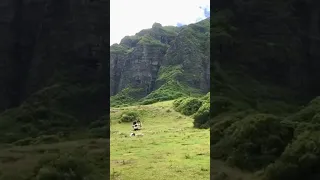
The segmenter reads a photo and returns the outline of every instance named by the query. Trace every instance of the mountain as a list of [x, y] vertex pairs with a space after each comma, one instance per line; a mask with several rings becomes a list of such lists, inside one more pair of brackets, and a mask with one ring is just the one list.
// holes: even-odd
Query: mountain
[[[33, 0], [27, 1], [15, 0], [5, 1], [0, 2], [0, 141], [0, 176], [0, 180], [13, 179], [19, 180], [26, 179], [67, 179], [74, 176], [80, 179], [109, 179], [109, 149], [108, 145], [109, 129], [109, 99], [108, 74], [109, 64], [107, 59], [109, 52], [109, 11], [109, 1], [47, 0]], [[2, 161], [10, 158], [15, 160]], [[94, 142], [96, 148], [91, 148]], [[67, 166], [68, 172], [64, 171]]]
[[138, 101], [145, 103], [150, 103], [158, 101], [174, 99], [186, 95], [206, 94], [209, 91], [210, 83], [210, 19], [208, 18], [197, 23], [181, 27], [167, 26], [163, 26], [158, 23], [154, 23], [151, 29], [142, 30], [133, 36], [127, 36], [123, 38], [119, 44], [113, 44], [110, 48], [110, 83], [111, 105], [119, 105], [125, 103], [132, 103]]
[[320, 47], [319, 14], [319, 1], [311, 1], [292, 0], [284, 1], [260, 1], [250, 0], [248, 1], [225, 1], [213, 5], [215, 8], [211, 24], [212, 60], [211, 89], [211, 117], [210, 121], [211, 127], [211, 155], [213, 159], [223, 161], [227, 164], [256, 174], [258, 179], [318, 179], [320, 174], [314, 170], [320, 167], [318, 162], [320, 155], [319, 151], [320, 145], [318, 133], [319, 127], [319, 97], [320, 87], [318, 81], [320, 76], [319, 51]]
[[[71, 128], [70, 123], [77, 126], [87, 125], [108, 113], [108, 77], [104, 74], [108, 73], [109, 63], [105, 59], [108, 54], [108, 43], [104, 41], [109, 37], [109, 28], [104, 21], [109, 18], [105, 9], [109, 8], [107, 2], [81, 2], [69, 0], [69, 1], [9, 1], [1, 3], [0, 7], [7, 10], [1, 13], [0, 20], [3, 24], [0, 29], [0, 46], [1, 50], [0, 55], [0, 100], [0, 132], [1, 136], [0, 142], [10, 142], [31, 136], [33, 137], [45, 134], [54, 134]], [[23, 126], [28, 126], [27, 130], [22, 130]]]

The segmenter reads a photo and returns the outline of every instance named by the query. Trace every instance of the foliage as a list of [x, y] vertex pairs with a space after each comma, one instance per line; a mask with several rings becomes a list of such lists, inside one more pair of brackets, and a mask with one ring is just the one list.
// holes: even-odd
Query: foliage
[[232, 120], [226, 121], [220, 125], [220, 128], [228, 127], [220, 134], [221, 139], [212, 145], [211, 151], [214, 155], [215, 158], [220, 158], [225, 159], [229, 163], [244, 169], [257, 170], [264, 167], [278, 158], [284, 149], [291, 140], [293, 136], [293, 132], [287, 127], [280, 123], [281, 119], [272, 115], [264, 114], [252, 114], [242, 119], [232, 123]]
[[57, 158], [51, 159], [45, 159], [42, 161], [40, 161], [38, 166], [35, 170], [36, 173], [35, 178], [39, 180], [56, 179], [69, 179], [71, 180], [86, 179], [88, 176], [92, 171], [91, 167], [84, 160], [79, 157], [74, 157], [66, 155], [64, 155]]
[[123, 122], [131, 122], [137, 120], [139, 120], [139, 114], [137, 112], [131, 111], [125, 111], [127, 112], [123, 112], [123, 114], [121, 116], [120, 121]]
[[265, 175], [267, 179], [278, 180], [285, 178], [289, 178], [293, 180], [304, 179], [310, 180], [312, 179], [316, 179], [319, 177], [318, 170], [320, 166], [319, 162], [320, 154], [320, 141], [319, 137], [320, 133], [318, 132], [312, 132], [308, 131], [296, 137], [298, 138], [291, 143], [293, 144], [288, 145], [284, 151], [279, 159], [274, 163], [269, 165], [265, 171]]
[[174, 108], [176, 111], [188, 116], [193, 114], [196, 113], [201, 106], [202, 105], [202, 101], [196, 98], [189, 97], [187, 98], [179, 99], [174, 102]]
[[158, 46], [166, 48], [167, 46], [167, 45], [162, 43], [158, 40], [149, 35], [144, 35], [144, 37], [143, 35], [138, 43], [138, 45], [145, 45], [154, 46]]
[[202, 105], [194, 115], [193, 117], [194, 119], [194, 127], [199, 128], [208, 128], [209, 126], [210, 125], [206, 124], [209, 120], [210, 116], [210, 103], [205, 102], [205, 103], [202, 104]]
[[110, 97], [110, 106], [112, 107], [116, 107], [125, 106], [133, 104], [139, 100], [139, 98], [143, 97], [144, 96], [144, 92], [143, 89], [139, 88], [137, 88], [127, 87], [120, 92], [115, 95]]
[[96, 138], [110, 138], [110, 131], [109, 127], [105, 126], [101, 126], [103, 127], [98, 127], [92, 128], [89, 130], [91, 137]]
[[130, 49], [120, 44], [112, 44], [114, 45], [110, 46], [110, 53], [121, 54], [125, 54], [131, 51], [130, 50]]

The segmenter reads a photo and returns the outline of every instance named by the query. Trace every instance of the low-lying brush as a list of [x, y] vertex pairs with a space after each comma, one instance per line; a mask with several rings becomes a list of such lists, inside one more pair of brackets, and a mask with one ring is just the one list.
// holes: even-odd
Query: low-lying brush
[[188, 116], [193, 114], [197, 112], [201, 106], [203, 102], [200, 100], [196, 98], [189, 97], [187, 98], [180, 99], [174, 102], [174, 108], [176, 111]]
[[35, 175], [35, 179], [41, 180], [56, 179], [68, 179], [72, 180], [81, 179], [85, 179], [89, 176], [92, 171], [92, 169], [87, 162], [83, 159], [79, 157], [74, 157], [66, 155], [63, 155], [58, 157], [54, 157], [48, 156], [49, 158], [44, 159], [39, 162], [38, 166], [34, 169]]
[[[272, 115], [264, 114], [256, 114], [254, 115], [250, 115], [232, 124], [224, 130], [222, 128], [223, 133], [220, 135], [221, 139], [217, 143], [212, 145], [211, 152], [215, 158], [224, 159], [230, 164], [248, 170], [257, 170], [266, 166], [275, 160], [280, 156], [284, 149], [293, 137], [293, 130], [281, 124], [281, 119]], [[225, 126], [219, 126], [223, 128]]]
[[203, 103], [201, 107], [199, 109], [194, 115], [193, 117], [194, 119], [194, 127], [199, 128], [209, 128], [210, 126], [210, 125], [206, 123], [209, 121], [210, 115], [210, 103], [204, 102], [206, 103]]
[[120, 121], [123, 122], [131, 122], [135, 120], [139, 120], [139, 114], [133, 111], [128, 111], [124, 112], [121, 116]]

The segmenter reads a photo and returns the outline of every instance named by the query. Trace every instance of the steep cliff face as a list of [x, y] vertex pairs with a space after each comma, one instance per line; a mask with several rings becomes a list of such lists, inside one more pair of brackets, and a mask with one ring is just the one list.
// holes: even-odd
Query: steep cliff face
[[316, 82], [320, 75], [318, 69], [319, 65], [319, 51], [320, 47], [319, 34], [319, 5], [317, 1], [310, 1], [290, 0], [288, 1], [252, 1], [231, 3], [230, 8], [226, 5], [220, 5], [222, 10], [216, 13], [216, 17], [213, 27], [212, 40], [215, 45], [214, 49], [216, 58], [212, 59], [221, 68], [226, 70], [234, 68], [260, 81], [266, 82], [283, 87], [296, 90], [300, 95], [300, 97], [305, 96], [307, 100], [319, 94], [319, 86]]
[[[7, 141], [14, 141], [21, 138], [46, 134], [54, 134], [60, 131], [69, 130], [76, 126], [87, 125], [103, 115], [107, 114], [109, 105], [108, 84], [109, 80], [108, 75], [109, 64], [106, 58], [109, 52], [108, 43], [109, 35], [108, 14], [109, 1], [69, 0], [9, 0], [0, 2], [0, 101], [0, 131], [1, 137], [0, 142]], [[31, 127], [26, 131], [21, 129], [26, 126]]]
[[[74, 81], [75, 83], [86, 84], [89, 82], [107, 82], [108, 80], [105, 74], [108, 68], [108, 62], [102, 61], [108, 55], [108, 49], [105, 44], [104, 40], [108, 37], [108, 25], [104, 22], [109, 16], [105, 9], [109, 8], [108, 1], [82, 1], [70, 0], [66, 1], [58, 0], [32, 0], [28, 1], [24, 0], [14, 0], [12, 1], [1, 1], [0, 8], [1, 10], [0, 21], [2, 25], [0, 29], [0, 66], [0, 100], [0, 110], [18, 106], [32, 94], [41, 89], [54, 84], [58, 83]], [[78, 76], [86, 71], [89, 74]]]
[[130, 96], [137, 99], [145, 97], [170, 84], [178, 82], [182, 85], [192, 88], [204, 93], [209, 90], [209, 68], [210, 70], [209, 57], [210, 50], [209, 41], [209, 18], [198, 23], [186, 26], [180, 28], [176, 27], [162, 27], [159, 23], [155, 23], [151, 29], [142, 30], [134, 36], [128, 36], [123, 39], [120, 44], [115, 44], [110, 47], [110, 87], [111, 97], [126, 90], [131, 92]]

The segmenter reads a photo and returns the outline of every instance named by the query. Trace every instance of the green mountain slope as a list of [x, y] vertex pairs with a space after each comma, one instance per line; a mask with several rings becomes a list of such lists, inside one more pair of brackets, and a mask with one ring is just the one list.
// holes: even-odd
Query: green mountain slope
[[314, 170], [320, 167], [318, 161], [319, 157], [318, 126], [319, 98], [319, 84], [316, 80], [319, 76], [319, 51], [313, 51], [320, 48], [318, 40], [320, 34], [313, 29], [320, 24], [311, 20], [319, 16], [318, 9], [314, 8], [318, 2], [314, 1], [300, 1], [296, 0], [282, 1], [256, 1], [255, 0], [228, 4], [221, 4], [220, 11], [216, 11], [211, 23], [211, 31], [212, 49], [215, 58], [211, 59], [213, 69], [211, 81], [211, 118], [209, 122], [211, 126], [211, 159], [223, 161], [227, 164], [257, 175], [256, 179], [317, 179], [320, 175]]
[[151, 29], [142, 30], [134, 36], [127, 36], [123, 38], [120, 44], [115, 44], [110, 47], [110, 78], [111, 106], [120, 105], [124, 103], [130, 104], [138, 101], [146, 104], [158, 101], [174, 99], [186, 95], [200, 95], [209, 92], [210, 68], [210, 40], [209, 35], [210, 19], [206, 19], [200, 22], [181, 27], [162, 27], [159, 23], [155, 23]]

